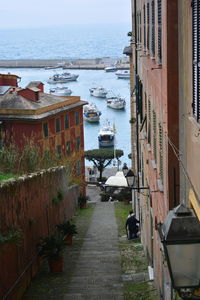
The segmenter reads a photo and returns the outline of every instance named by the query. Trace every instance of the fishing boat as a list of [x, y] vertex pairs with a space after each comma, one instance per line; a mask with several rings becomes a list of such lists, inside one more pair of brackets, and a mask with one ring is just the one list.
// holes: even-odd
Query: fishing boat
[[113, 109], [120, 110], [125, 109], [126, 103], [125, 99], [119, 96], [115, 96], [117, 97], [111, 97], [107, 98], [107, 106]]
[[83, 111], [83, 116], [84, 120], [88, 121], [89, 122], [96, 123], [94, 122], [99, 122], [100, 117], [101, 113], [98, 109], [96, 105], [94, 103], [90, 103], [90, 104], [84, 106]]
[[103, 126], [100, 130], [98, 134], [99, 147], [104, 147], [102, 148], [109, 147], [113, 147], [114, 145], [115, 134], [115, 130], [114, 127], [111, 126], [109, 122], [107, 122], [107, 124]]
[[72, 94], [72, 90], [67, 87], [54, 87], [56, 88], [52, 88], [49, 90], [50, 94], [53, 94], [57, 96], [67, 96]]
[[71, 81], [76, 81], [79, 76], [80, 75], [69, 73], [70, 72], [65, 72], [61, 74], [54, 74], [53, 76], [49, 77], [48, 81], [46, 81], [50, 84], [65, 83]]
[[90, 95], [95, 97], [102, 98], [106, 98], [106, 96], [108, 92], [107, 90], [101, 87], [94, 87], [89, 89], [90, 93]]
[[115, 73], [115, 74], [118, 78], [119, 79], [130, 79], [130, 71], [128, 70], [120, 70]]

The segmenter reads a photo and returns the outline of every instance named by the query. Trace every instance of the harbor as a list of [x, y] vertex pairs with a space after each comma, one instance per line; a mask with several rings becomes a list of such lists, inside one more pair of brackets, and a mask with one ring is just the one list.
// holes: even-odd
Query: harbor
[[[106, 72], [103, 70], [93, 70], [81, 69], [72, 71], [73, 74], [79, 75], [76, 81], [71, 81], [64, 84], [60, 84], [60, 86], [67, 88], [72, 91], [71, 96], [80, 96], [82, 100], [86, 101], [89, 103], [94, 103], [97, 107], [101, 114], [99, 118], [99, 122], [93, 123], [84, 120], [84, 142], [85, 150], [95, 149], [99, 149], [98, 137], [98, 133], [103, 125], [104, 126], [108, 120], [112, 126], [114, 125], [116, 129], [115, 138], [115, 148], [123, 150], [124, 156], [120, 158], [122, 165], [125, 161], [130, 166], [130, 160], [128, 156], [131, 150], [129, 145], [130, 131], [130, 101], [129, 80], [125, 79], [118, 79], [114, 72]], [[48, 83], [48, 79], [57, 73], [59, 74], [65, 72], [61, 69], [29, 68], [0, 68], [0, 73], [9, 73], [18, 75], [21, 79], [20, 84], [21, 87], [25, 87], [30, 81], [40, 81], [44, 83], [44, 89], [45, 93], [52, 93], [52, 89], [58, 85]], [[104, 87], [108, 92], [107, 97], [120, 96], [124, 98], [126, 102], [126, 107], [122, 110], [113, 109], [107, 106], [107, 98], [100, 98], [90, 95], [90, 89], [95, 87]], [[92, 162], [86, 161], [85, 164], [91, 166]], [[59, 90], [61, 94], [64, 90]]]

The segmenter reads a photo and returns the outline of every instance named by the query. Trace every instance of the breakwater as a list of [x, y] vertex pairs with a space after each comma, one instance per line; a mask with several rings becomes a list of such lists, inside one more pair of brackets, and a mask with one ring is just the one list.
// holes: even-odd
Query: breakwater
[[125, 57], [121, 58], [111, 58], [106, 58], [84, 59], [51, 59], [53, 60], [47, 59], [23, 60], [0, 60], [0, 68], [56, 68], [60, 67], [68, 69], [88, 69], [101, 70], [108, 66], [112, 64], [116, 64], [118, 70], [119, 69], [129, 69], [129, 59]]

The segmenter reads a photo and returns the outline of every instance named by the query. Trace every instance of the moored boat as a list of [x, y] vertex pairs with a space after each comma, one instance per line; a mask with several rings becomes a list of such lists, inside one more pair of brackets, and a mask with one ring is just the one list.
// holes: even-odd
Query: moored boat
[[105, 72], [112, 72], [117, 71], [117, 68], [115, 64], [108, 66], [104, 68]]
[[126, 103], [125, 99], [120, 97], [121, 96], [117, 96], [115, 97], [111, 97], [107, 98], [107, 106], [113, 109], [120, 110], [124, 109], [126, 105]]
[[83, 111], [83, 116], [84, 120], [87, 120], [85, 121], [96, 123], [94, 122], [99, 122], [100, 117], [101, 113], [98, 109], [96, 105], [94, 103], [90, 103], [90, 104], [84, 106]]
[[95, 97], [102, 98], [106, 98], [106, 96], [108, 92], [107, 90], [101, 87], [93, 87], [95, 88], [90, 88], [89, 91], [90, 91], [90, 95]]
[[50, 84], [65, 83], [69, 81], [76, 81], [79, 76], [80, 75], [69, 73], [70, 72], [65, 72], [61, 74], [54, 74], [53, 76], [49, 77], [48, 81], [46, 81]]
[[71, 95], [72, 91], [72, 90], [67, 87], [54, 87], [56, 88], [52, 88], [49, 90], [50, 94], [53, 94], [59, 96], [66, 96]]
[[109, 122], [107, 122], [107, 124], [103, 126], [100, 130], [98, 134], [99, 147], [112, 147], [114, 146], [115, 132], [114, 128], [111, 126]]
[[120, 70], [115, 73], [115, 74], [118, 78], [119, 79], [130, 79], [130, 71], [128, 70]]

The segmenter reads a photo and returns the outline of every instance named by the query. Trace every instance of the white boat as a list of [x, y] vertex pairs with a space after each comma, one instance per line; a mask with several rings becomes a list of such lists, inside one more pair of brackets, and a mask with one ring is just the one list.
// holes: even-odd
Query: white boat
[[111, 126], [109, 122], [107, 122], [107, 124], [103, 126], [100, 130], [98, 134], [99, 147], [113, 147], [114, 145], [115, 134], [115, 130], [114, 127]]
[[72, 91], [72, 90], [67, 87], [54, 87], [56, 88], [52, 88], [49, 90], [50, 94], [53, 94], [57, 96], [66, 96], [71, 95]]
[[107, 90], [101, 87], [93, 87], [95, 88], [91, 88], [89, 89], [91, 97], [92, 96], [102, 98], [106, 98], [106, 96], [108, 92]]
[[80, 75], [74, 74], [72, 74], [68, 72], [65, 72], [61, 74], [54, 74], [53, 76], [49, 77], [48, 81], [46, 81], [50, 84], [63, 83], [65, 83], [69, 81], [76, 81], [79, 76]]
[[120, 70], [115, 73], [118, 78], [121, 79], [129, 79], [130, 77], [130, 71], [128, 70]]
[[100, 117], [101, 113], [98, 109], [96, 105], [94, 103], [90, 103], [90, 104], [84, 106], [83, 111], [83, 116], [84, 120], [87, 120], [85, 121], [96, 123], [94, 122], [99, 122]]
[[115, 64], [108, 66], [103, 69], [107, 72], [112, 72], [117, 71], [117, 68]]
[[113, 109], [120, 110], [124, 109], [126, 105], [126, 103], [125, 99], [120, 97], [121, 96], [117, 96], [115, 97], [111, 97], [107, 98], [107, 106]]

